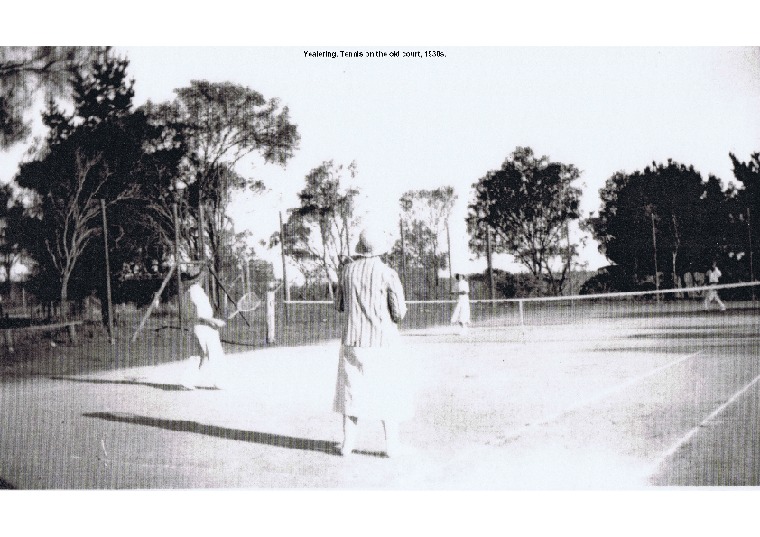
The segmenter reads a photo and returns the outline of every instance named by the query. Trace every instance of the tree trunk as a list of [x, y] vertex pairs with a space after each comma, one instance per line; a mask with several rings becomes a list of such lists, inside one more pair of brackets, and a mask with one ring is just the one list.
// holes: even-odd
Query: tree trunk
[[323, 257], [323, 266], [327, 282], [329, 300], [334, 301], [334, 292], [332, 286], [332, 281], [331, 283], [329, 268], [326, 257]]
[[68, 321], [68, 283], [70, 278], [70, 274], [68, 272], [63, 275], [61, 283], [60, 300], [60, 311], [61, 321], [64, 322]]
[[12, 261], [4, 263], [6, 275], [5, 288], [5, 293], [6, 297], [10, 298], [11, 290], [12, 286], [11, 275], [11, 270], [13, 265]]
[[436, 295], [439, 285], [439, 264], [437, 254], [437, 241], [433, 241], [432, 248], [433, 257], [434, 263], [433, 262], [434, 278], [435, 283]]
[[327, 282], [329, 299], [334, 302], [334, 294], [330, 277], [329, 268], [327, 257], [327, 240], [326, 236], [327, 232], [326, 224], [322, 221], [320, 224], [320, 234], [322, 242], [322, 262]]
[[[680, 278], [678, 276], [676, 268], [677, 255], [677, 251], [672, 251], [672, 272], [673, 284], [674, 288], [681, 288], [680, 282]], [[682, 297], [682, 293], [675, 294], [680, 298]]]
[[[67, 270], [62, 279], [61, 292], [61, 322], [65, 323], [69, 321], [68, 292], [68, 285], [71, 273], [71, 271]], [[69, 338], [72, 343], [76, 343], [76, 335], [74, 325], [69, 325], [68, 330]]]

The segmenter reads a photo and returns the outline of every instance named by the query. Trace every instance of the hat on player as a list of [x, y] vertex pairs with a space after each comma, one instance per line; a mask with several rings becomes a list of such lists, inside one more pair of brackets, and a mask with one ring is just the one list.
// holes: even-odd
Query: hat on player
[[385, 230], [380, 227], [364, 227], [360, 233], [356, 248], [356, 253], [364, 255], [380, 255], [390, 251], [392, 244], [392, 240], [390, 236]]

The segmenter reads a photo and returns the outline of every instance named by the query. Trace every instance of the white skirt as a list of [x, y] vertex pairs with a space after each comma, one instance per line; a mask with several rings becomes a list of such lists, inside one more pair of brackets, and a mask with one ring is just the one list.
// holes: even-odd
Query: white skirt
[[462, 323], [470, 323], [470, 307], [469, 298], [467, 295], [463, 295], [458, 299], [457, 304], [452, 315], [451, 324]]
[[386, 347], [352, 347], [341, 345], [338, 368], [333, 410], [342, 414], [355, 417], [393, 421], [397, 422], [408, 419], [413, 415], [414, 405], [408, 358], [399, 352], [403, 347], [396, 346]]

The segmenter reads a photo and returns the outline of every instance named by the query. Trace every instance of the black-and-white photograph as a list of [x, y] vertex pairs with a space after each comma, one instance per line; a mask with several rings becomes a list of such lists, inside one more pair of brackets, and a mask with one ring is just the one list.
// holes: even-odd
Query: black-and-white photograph
[[0, 488], [12, 490], [545, 491], [642, 491], [703, 488], [737, 490], [760, 485], [760, 280], [760, 48], [749, 46], [363, 46], [351, 45], [237, 46], [0, 46]]

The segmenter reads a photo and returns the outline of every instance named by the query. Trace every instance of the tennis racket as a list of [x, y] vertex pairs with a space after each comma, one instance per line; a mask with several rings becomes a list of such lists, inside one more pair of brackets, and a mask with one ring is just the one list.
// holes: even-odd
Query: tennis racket
[[256, 309], [261, 305], [261, 299], [252, 291], [245, 294], [237, 301], [236, 306], [236, 310], [230, 315], [226, 318], [229, 320], [235, 317], [239, 313], [252, 311]]

